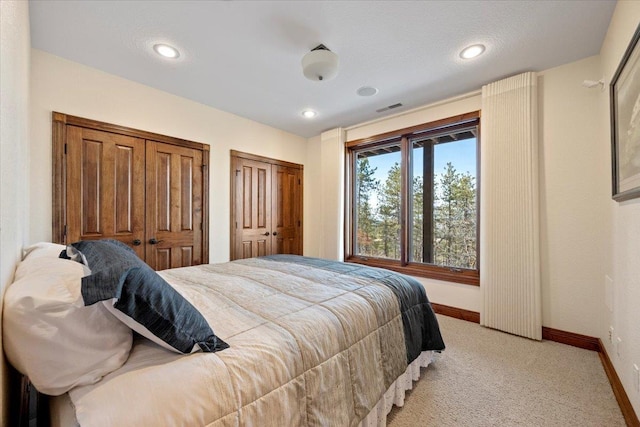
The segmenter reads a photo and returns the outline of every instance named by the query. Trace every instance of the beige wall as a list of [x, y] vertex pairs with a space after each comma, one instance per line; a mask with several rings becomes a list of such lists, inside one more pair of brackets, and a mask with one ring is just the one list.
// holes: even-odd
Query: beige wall
[[341, 127], [325, 132], [318, 136], [308, 140], [307, 149], [308, 168], [309, 178], [305, 182], [305, 195], [306, 229], [304, 255], [336, 260], [344, 260], [344, 232], [343, 234], [344, 223], [344, 131]]
[[541, 274], [543, 321], [544, 326], [591, 336], [599, 336], [602, 316], [602, 304], [610, 235], [608, 202], [610, 194], [610, 166], [607, 160], [609, 153], [608, 138], [603, 145], [601, 130], [604, 121], [599, 106], [599, 99], [605, 94], [599, 87], [588, 89], [581, 85], [584, 79], [597, 80], [602, 76], [599, 55], [541, 72], [538, 77], [540, 120], [540, 176]]
[[323, 173], [320, 163], [316, 160], [321, 158], [322, 153], [321, 136], [310, 138], [307, 142], [307, 162], [305, 168], [305, 174], [304, 197], [303, 201], [305, 214], [304, 220], [305, 222], [303, 248], [303, 253], [307, 256], [316, 257], [320, 257], [322, 241], [322, 231], [319, 225], [324, 218], [320, 198]]
[[[609, 192], [604, 199], [610, 212], [605, 218], [611, 222], [612, 235], [607, 248], [610, 253], [607, 265], [607, 274], [612, 278], [612, 284], [605, 288], [605, 296], [600, 308], [605, 314], [602, 324], [600, 337], [605, 344], [608, 353], [631, 401], [636, 414], [640, 415], [640, 394], [634, 386], [633, 363], [640, 367], [640, 199], [635, 199], [620, 203], [612, 201]], [[616, 8], [601, 50], [602, 73], [606, 82], [610, 82], [640, 21], [640, 1], [619, 1]], [[601, 143], [605, 150], [610, 146], [610, 123], [608, 119], [609, 103], [608, 92], [600, 97], [600, 112], [602, 118]], [[608, 326], [614, 327], [614, 339], [620, 337], [622, 341], [619, 351], [608, 341]], [[601, 160], [610, 168], [610, 156], [606, 156]]]
[[[25, 214], [28, 210], [27, 198], [29, 165], [27, 160], [29, 136], [28, 131], [29, 67], [30, 45], [28, 3], [19, 1], [1, 1], [0, 7], [0, 93], [0, 195], [0, 307], [6, 287], [13, 277], [15, 265], [21, 256], [21, 249], [25, 243], [28, 224]], [[3, 356], [0, 360], [0, 425], [8, 425], [7, 398], [8, 400], [6, 366]], [[0, 350], [2, 345], [0, 336]]]
[[209, 144], [211, 148], [210, 159], [210, 262], [229, 261], [230, 227], [230, 149], [246, 152], [301, 164], [307, 163], [306, 139], [256, 122], [179, 97], [33, 49], [31, 67], [31, 126], [32, 130], [31, 183], [31, 229], [29, 240], [33, 242], [51, 239], [51, 112], [55, 111]]

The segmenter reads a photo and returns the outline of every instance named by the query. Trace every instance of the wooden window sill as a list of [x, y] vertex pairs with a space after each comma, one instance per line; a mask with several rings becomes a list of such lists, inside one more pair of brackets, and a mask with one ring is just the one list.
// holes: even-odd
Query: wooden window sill
[[480, 286], [479, 271], [475, 270], [461, 270], [457, 271], [447, 268], [416, 263], [410, 263], [405, 266], [400, 265], [399, 261], [376, 258], [369, 258], [357, 256], [347, 256], [345, 261], [369, 266], [388, 269], [394, 271], [408, 275], [464, 284], [475, 286]]

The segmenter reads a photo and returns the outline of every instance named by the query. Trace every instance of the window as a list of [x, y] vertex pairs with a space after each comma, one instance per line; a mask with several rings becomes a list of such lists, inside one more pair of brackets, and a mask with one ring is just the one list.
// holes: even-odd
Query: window
[[479, 284], [478, 260], [478, 199], [479, 177], [478, 165], [479, 139], [479, 111], [440, 121], [348, 143], [348, 164], [350, 168], [347, 205], [350, 206], [346, 239], [347, 261], [387, 268], [409, 274], [471, 284]]

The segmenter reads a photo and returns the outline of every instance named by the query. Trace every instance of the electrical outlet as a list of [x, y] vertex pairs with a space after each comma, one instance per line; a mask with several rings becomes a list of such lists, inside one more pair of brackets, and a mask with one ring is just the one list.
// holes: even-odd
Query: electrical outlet
[[640, 370], [637, 364], [634, 364], [633, 367], [634, 371], [634, 375], [633, 379], [635, 387], [636, 392], [640, 392]]
[[613, 344], [614, 328], [613, 326], [610, 326], [608, 335], [608, 339], [610, 344]]
[[622, 356], [622, 339], [619, 337], [617, 337], [616, 340], [616, 353], [619, 358], [623, 357]]

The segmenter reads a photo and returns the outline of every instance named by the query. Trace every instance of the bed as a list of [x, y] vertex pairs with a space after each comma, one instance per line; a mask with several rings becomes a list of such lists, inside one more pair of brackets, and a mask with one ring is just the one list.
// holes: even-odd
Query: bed
[[[103, 375], [55, 390], [56, 397], [51, 399], [51, 423], [56, 426], [124, 426], [128, 425], [205, 426], [359, 426], [384, 425], [392, 404], [402, 406], [405, 391], [418, 378], [421, 366], [427, 366], [444, 346], [435, 316], [422, 286], [412, 278], [388, 271], [351, 264], [290, 255], [278, 255], [219, 264], [211, 264], [160, 271], [156, 274], [198, 311], [215, 332], [220, 347], [212, 352], [176, 353], [138, 334], [133, 334], [122, 364]], [[19, 265], [14, 284], [9, 286], [5, 300], [4, 343], [9, 361], [25, 375], [31, 375], [28, 364], [18, 353], [15, 335], [21, 333], [14, 294], [28, 274], [21, 274]], [[95, 270], [73, 260], [60, 259], [50, 260], [42, 255], [31, 260], [31, 271], [43, 265], [50, 270], [53, 263], [78, 270], [78, 277], [68, 281], [67, 288]], [[47, 248], [48, 257], [62, 249], [57, 245]], [[77, 310], [78, 291], [70, 296]]]

